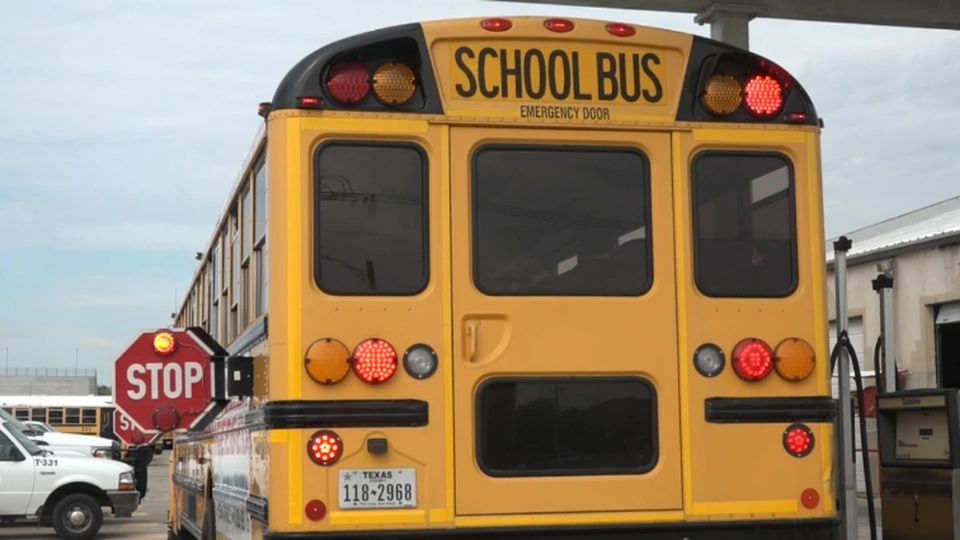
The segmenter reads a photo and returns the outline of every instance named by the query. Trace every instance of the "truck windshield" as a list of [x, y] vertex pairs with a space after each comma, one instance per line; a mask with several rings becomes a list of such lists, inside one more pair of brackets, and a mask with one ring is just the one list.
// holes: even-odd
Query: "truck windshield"
[[3, 425], [14, 439], [18, 441], [30, 455], [38, 455], [44, 453], [41, 448], [24, 434], [26, 428], [22, 423], [18, 421], [5, 411], [0, 408], [0, 417]]

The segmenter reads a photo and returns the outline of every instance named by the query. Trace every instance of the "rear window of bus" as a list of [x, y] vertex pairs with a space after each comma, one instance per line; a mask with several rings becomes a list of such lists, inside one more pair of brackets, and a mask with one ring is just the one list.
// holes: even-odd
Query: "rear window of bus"
[[641, 295], [650, 288], [652, 280], [649, 211], [649, 179], [647, 157], [632, 149], [604, 149], [557, 147], [497, 147], [481, 148], [474, 156], [474, 279], [479, 290], [490, 295], [565, 295], [626, 296]]
[[653, 468], [658, 460], [656, 395], [651, 385], [640, 378], [579, 378], [575, 379], [520, 379], [487, 381], [478, 391], [477, 457], [481, 469], [490, 476], [560, 476], [606, 474], [640, 474]]
[[428, 283], [426, 178], [426, 157], [418, 147], [403, 145], [385, 145], [362, 143], [331, 143], [318, 148], [315, 158], [315, 192], [316, 224], [315, 279], [323, 292], [341, 295], [412, 295], [421, 292]]
[[696, 282], [701, 292], [712, 297], [786, 297], [795, 290], [797, 283], [796, 233], [793, 171], [790, 162], [781, 155], [711, 152], [698, 155], [693, 164], [693, 176]]

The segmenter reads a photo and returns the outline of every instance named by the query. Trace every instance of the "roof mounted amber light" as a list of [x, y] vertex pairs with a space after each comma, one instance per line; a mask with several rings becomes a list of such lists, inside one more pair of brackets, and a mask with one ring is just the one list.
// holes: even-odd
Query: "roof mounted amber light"
[[795, 382], [801, 381], [807, 378], [813, 373], [815, 366], [815, 353], [812, 347], [804, 340], [797, 338], [787, 338], [778, 344], [774, 353], [774, 366], [780, 377], [788, 381]]
[[304, 365], [308, 374], [315, 382], [326, 385], [336, 383], [343, 379], [350, 369], [350, 353], [347, 347], [340, 341], [330, 338], [321, 338], [310, 345], [305, 354]]
[[742, 89], [738, 80], [734, 76], [723, 74], [718, 74], [712, 76], [705, 85], [701, 100], [705, 108], [712, 114], [716, 116], [726, 116], [735, 112], [740, 106], [742, 102]]
[[374, 73], [372, 79], [372, 84], [375, 97], [382, 103], [389, 106], [395, 106], [402, 105], [410, 101], [416, 90], [416, 77], [412, 69], [403, 63], [393, 62], [388, 62], [379, 66]]

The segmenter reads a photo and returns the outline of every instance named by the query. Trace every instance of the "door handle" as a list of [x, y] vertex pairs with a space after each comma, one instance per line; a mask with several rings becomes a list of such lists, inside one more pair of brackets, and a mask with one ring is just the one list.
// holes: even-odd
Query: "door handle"
[[467, 360], [469, 362], [474, 362], [476, 356], [478, 345], [477, 345], [480, 322], [478, 321], [469, 321], [466, 325], [466, 329], [468, 349]]

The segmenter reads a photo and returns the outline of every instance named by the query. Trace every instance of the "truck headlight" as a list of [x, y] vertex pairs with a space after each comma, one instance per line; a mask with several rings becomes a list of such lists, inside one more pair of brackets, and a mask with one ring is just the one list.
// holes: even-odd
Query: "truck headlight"
[[125, 472], [121, 473], [119, 477], [118, 488], [119, 491], [133, 491], [135, 488], [135, 482], [133, 472]]
[[96, 458], [101, 458], [112, 459], [112, 448], [95, 448], [92, 455]]

